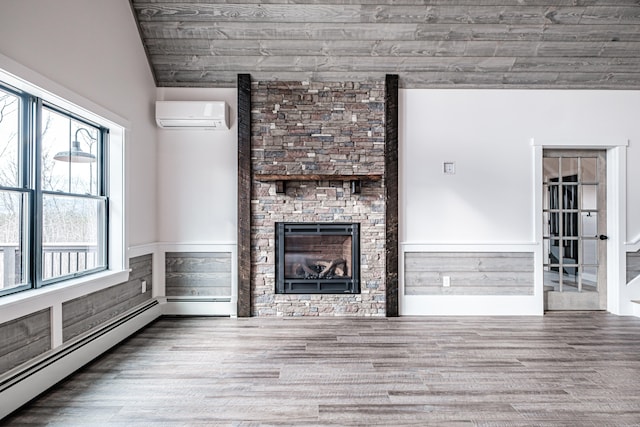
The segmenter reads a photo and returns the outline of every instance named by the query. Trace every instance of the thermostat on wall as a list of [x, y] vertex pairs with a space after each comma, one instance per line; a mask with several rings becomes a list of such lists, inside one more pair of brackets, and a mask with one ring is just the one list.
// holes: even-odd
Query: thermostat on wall
[[443, 165], [443, 172], [446, 174], [455, 174], [455, 162], [444, 162]]

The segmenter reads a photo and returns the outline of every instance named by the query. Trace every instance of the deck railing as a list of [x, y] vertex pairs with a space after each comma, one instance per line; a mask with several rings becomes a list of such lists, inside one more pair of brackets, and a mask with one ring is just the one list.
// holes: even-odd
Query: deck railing
[[[43, 245], [43, 263], [42, 268], [43, 280], [47, 280], [52, 278], [71, 274], [95, 268], [98, 262], [98, 246], [82, 243], [64, 243], [66, 244], [48, 245]], [[0, 289], [9, 288], [18, 285], [24, 281], [22, 268], [20, 247], [16, 245], [0, 244]]]
[[[12, 287], [21, 282], [20, 274], [19, 259], [19, 247], [15, 245], [2, 244], [0, 247], [0, 255], [1, 259], [0, 266], [0, 289]], [[20, 275], [16, 278], [16, 272]]]

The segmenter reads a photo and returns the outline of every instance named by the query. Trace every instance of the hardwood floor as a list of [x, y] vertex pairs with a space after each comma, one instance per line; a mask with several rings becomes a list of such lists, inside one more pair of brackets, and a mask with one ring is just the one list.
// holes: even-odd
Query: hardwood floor
[[162, 318], [47, 392], [0, 424], [8, 426], [52, 425], [131, 426], [224, 425], [239, 426], [278, 425], [501, 426], [640, 426], [640, 319], [606, 314], [581, 312], [548, 314], [543, 317], [452, 317], [375, 319], [353, 318]]

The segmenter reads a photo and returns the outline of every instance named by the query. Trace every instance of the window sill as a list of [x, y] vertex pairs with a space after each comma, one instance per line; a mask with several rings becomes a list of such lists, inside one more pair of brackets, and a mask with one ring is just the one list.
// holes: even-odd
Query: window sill
[[0, 298], [0, 324], [62, 303], [127, 281], [129, 277], [129, 270], [108, 270], [87, 276], [68, 280], [36, 289], [32, 289], [5, 296]]

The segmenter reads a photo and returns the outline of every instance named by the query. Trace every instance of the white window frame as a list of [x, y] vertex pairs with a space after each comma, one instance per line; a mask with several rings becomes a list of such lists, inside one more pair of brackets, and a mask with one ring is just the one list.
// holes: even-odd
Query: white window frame
[[[128, 245], [126, 205], [126, 148], [125, 141], [130, 125], [128, 121], [78, 94], [54, 82], [34, 71], [0, 54], [0, 81], [30, 94], [99, 125], [109, 129], [109, 142], [105, 150], [105, 159], [107, 182], [109, 192], [108, 223], [108, 253], [109, 265], [106, 271], [67, 280], [40, 288], [34, 288], [0, 297], [0, 323], [18, 318], [40, 309], [52, 308], [52, 324], [57, 324], [56, 319], [62, 315], [62, 302], [127, 281], [129, 275], [127, 249]], [[52, 348], [60, 344], [62, 339], [62, 331], [53, 330]]]

